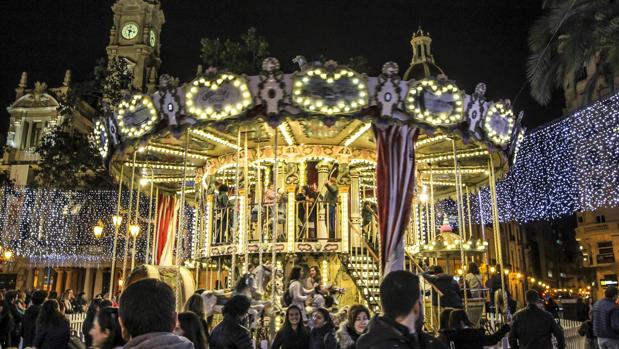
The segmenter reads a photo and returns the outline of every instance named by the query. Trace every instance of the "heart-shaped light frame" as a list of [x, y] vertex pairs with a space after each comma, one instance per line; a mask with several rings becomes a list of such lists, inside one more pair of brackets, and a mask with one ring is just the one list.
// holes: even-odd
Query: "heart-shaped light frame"
[[[328, 70], [322, 67], [316, 67], [296, 75], [293, 84], [293, 102], [304, 111], [312, 113], [319, 113], [329, 115], [344, 114], [348, 114], [359, 111], [368, 105], [368, 88], [364, 77], [360, 74], [346, 67], [338, 67], [332, 70]], [[342, 99], [337, 101], [331, 105], [327, 104], [323, 99], [304, 95], [304, 89], [309, 85], [311, 81], [318, 78], [329, 84], [333, 84], [340, 79], [349, 79], [356, 88], [356, 95], [352, 101]]]
[[[135, 94], [128, 100], [124, 100], [120, 102], [116, 115], [116, 117], [121, 135], [131, 138], [137, 138], [152, 130], [158, 120], [158, 116], [157, 111], [150, 96], [139, 94]], [[140, 126], [125, 126], [125, 118], [128, 113], [131, 113], [142, 106], [147, 108], [150, 114], [148, 120]]]
[[[238, 75], [229, 73], [221, 73], [212, 78], [202, 77], [194, 80], [188, 88], [185, 95], [186, 99], [187, 112], [193, 115], [200, 120], [219, 120], [239, 115], [252, 106], [252, 97], [245, 79]], [[203, 107], [198, 106], [194, 103], [194, 99], [202, 89], [209, 89], [216, 92], [222, 85], [227, 83], [237, 89], [241, 97], [241, 101], [234, 104], [227, 104], [218, 110], [211, 106]]]
[[[95, 143], [97, 146], [97, 148], [103, 159], [105, 159], [109, 152], [109, 146], [110, 140], [107, 131], [105, 123], [103, 119], [98, 119], [95, 123], [93, 131]], [[102, 132], [105, 136], [105, 141], [101, 141], [101, 136]]]
[[[464, 119], [464, 109], [463, 105], [464, 97], [464, 93], [454, 84], [447, 81], [443, 82], [425, 79], [410, 85], [408, 91], [405, 101], [405, 109], [412, 114], [414, 118], [422, 122], [435, 126], [453, 126], [461, 123]], [[452, 94], [454, 101], [454, 110], [450, 113], [431, 113], [430, 111], [421, 109], [418, 104], [418, 99], [423, 97], [424, 90], [434, 95], [439, 97], [443, 94]]]
[[[483, 125], [483, 129], [487, 136], [493, 143], [497, 145], [504, 146], [508, 144], [512, 136], [513, 130], [515, 123], [515, 118], [512, 110], [505, 105], [505, 104], [501, 102], [497, 102], [491, 104], [486, 113], [484, 117]], [[502, 118], [507, 120], [508, 129], [506, 134], [500, 134], [492, 128], [491, 119], [494, 114], [498, 114]]]

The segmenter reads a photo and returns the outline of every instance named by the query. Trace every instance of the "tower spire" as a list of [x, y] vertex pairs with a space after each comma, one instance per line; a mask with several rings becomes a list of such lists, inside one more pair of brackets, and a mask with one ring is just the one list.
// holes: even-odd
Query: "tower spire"
[[404, 76], [405, 81], [411, 78], [418, 79], [422, 79], [443, 74], [444, 74], [441, 68], [436, 65], [431, 50], [431, 46], [432, 40], [429, 32], [424, 32], [420, 24], [417, 30], [412, 36], [410, 43], [411, 44], [413, 53], [411, 63]]

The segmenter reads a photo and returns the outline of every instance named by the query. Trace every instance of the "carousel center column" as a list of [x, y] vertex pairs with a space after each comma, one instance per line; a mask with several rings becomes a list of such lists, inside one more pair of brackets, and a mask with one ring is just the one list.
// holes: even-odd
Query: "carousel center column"
[[[328, 240], [328, 235], [326, 223], [326, 219], [325, 206], [321, 199], [316, 209], [318, 210], [317, 235], [318, 240]], [[325, 185], [328, 179], [329, 171], [331, 166], [326, 162], [321, 161], [316, 166], [318, 174], [318, 181], [317, 185], [322, 194], [324, 191]]]

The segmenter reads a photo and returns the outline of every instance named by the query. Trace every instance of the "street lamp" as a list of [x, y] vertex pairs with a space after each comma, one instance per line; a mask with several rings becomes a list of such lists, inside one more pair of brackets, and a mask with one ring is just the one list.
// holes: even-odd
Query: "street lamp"
[[136, 240], [140, 232], [140, 226], [137, 224], [133, 224], [129, 226], [129, 229], [131, 236], [133, 239], [132, 257], [131, 264], [131, 270], [133, 270], [135, 265], [136, 244]]
[[118, 237], [119, 229], [122, 223], [122, 216], [119, 214], [112, 216], [112, 221], [115, 230], [114, 233], [113, 247], [111, 264], [110, 277], [110, 284], [109, 286], [110, 298], [112, 298], [114, 294], [114, 281], [115, 277], [116, 259], [116, 254], [118, 242]]
[[104, 224], [102, 220], [100, 218], [97, 223], [93, 228], [93, 230], [95, 238], [99, 239], [102, 236], [104, 228]]
[[113, 225], [118, 228], [122, 223], [122, 216], [118, 215], [113, 215], [112, 218]]

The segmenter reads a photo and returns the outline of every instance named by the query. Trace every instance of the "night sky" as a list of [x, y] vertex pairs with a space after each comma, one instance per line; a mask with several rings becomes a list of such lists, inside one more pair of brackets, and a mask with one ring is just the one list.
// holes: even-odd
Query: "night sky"
[[[162, 6], [166, 19], [161, 36], [163, 65], [159, 73], [168, 73], [186, 81], [192, 79], [199, 63], [200, 37], [236, 38], [250, 26], [256, 27], [259, 35], [264, 36], [270, 44], [270, 53], [279, 59], [285, 71], [290, 73], [295, 67], [290, 60], [299, 53], [313, 61], [321, 55], [344, 62], [351, 56], [366, 56], [372, 68], [371, 74], [376, 74], [384, 62], [391, 60], [398, 62], [403, 75], [411, 59], [410, 37], [419, 25], [431, 34], [433, 41], [432, 50], [437, 63], [458, 86], [471, 93], [479, 81], [487, 82], [489, 99], [509, 98], [513, 100], [526, 80], [527, 32], [532, 22], [541, 14], [540, 1], [518, 0], [446, 0], [302, 1], [162, 0]], [[30, 89], [36, 81], [45, 81], [51, 86], [61, 85], [66, 68], [72, 70], [74, 82], [88, 78], [98, 58], [104, 57], [112, 21], [111, 0], [21, 0], [4, 2], [0, 17], [2, 28], [0, 35], [0, 106], [0, 131], [4, 133], [8, 124], [8, 114], [5, 108], [15, 99], [14, 91], [22, 71], [28, 71]], [[530, 98], [527, 85], [515, 103], [515, 110], [525, 110], [524, 125], [531, 128], [561, 116], [563, 103], [561, 93], [557, 93], [550, 106], [542, 107]]]

